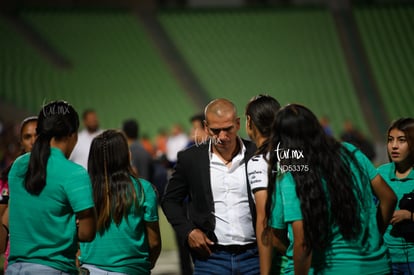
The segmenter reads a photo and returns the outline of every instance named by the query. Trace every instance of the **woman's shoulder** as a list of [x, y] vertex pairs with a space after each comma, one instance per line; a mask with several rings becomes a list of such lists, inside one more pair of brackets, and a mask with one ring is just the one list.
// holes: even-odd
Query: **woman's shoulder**
[[132, 180], [135, 186], [138, 190], [142, 188], [144, 191], [145, 192], [154, 191], [155, 193], [155, 190], [152, 183], [145, 179], [141, 178], [139, 178], [131, 177]]
[[377, 167], [377, 171], [381, 173], [384, 173], [389, 171], [394, 168], [394, 163], [392, 162], [388, 162], [390, 163], [386, 163], [381, 165]]
[[255, 155], [251, 157], [248, 161], [248, 169], [250, 168], [263, 167], [263, 166], [267, 167], [268, 164], [266, 160], [262, 154], [258, 154], [260, 155]]
[[134, 184], [136, 192], [138, 192], [138, 194], [143, 194], [145, 200], [147, 205], [151, 205], [156, 206], [157, 204], [158, 193], [157, 193], [156, 189], [152, 183], [145, 179], [132, 177], [132, 180]]
[[133, 178], [134, 183], [138, 184], [139, 182], [145, 189], [145, 187], [152, 186], [152, 184], [147, 180], [143, 178]]
[[287, 171], [283, 171], [285, 172], [281, 172], [277, 177], [277, 182], [284, 186], [295, 186], [295, 180], [291, 172]]
[[86, 182], [90, 182], [90, 178], [87, 170], [81, 165], [65, 158], [61, 161], [57, 162], [55, 162], [53, 166], [48, 166], [49, 172], [54, 175], [60, 175], [58, 176], [62, 178], [62, 180], [67, 180], [68, 182], [79, 181]]
[[86, 175], [89, 177], [88, 171], [81, 165], [72, 161], [67, 159], [62, 165], [67, 171], [71, 171], [71, 175], [72, 174], [83, 176]]
[[359, 148], [352, 144], [345, 142], [343, 142], [341, 143], [346, 150], [350, 152], [359, 164], [368, 164], [368, 163], [372, 165], [372, 161], [368, 159], [368, 158]]
[[13, 166], [25, 165], [26, 164], [29, 162], [31, 153], [30, 152], [19, 156], [19, 157], [16, 158], [12, 165]]
[[26, 172], [27, 172], [28, 166], [30, 159], [30, 153], [26, 153], [18, 157], [13, 163], [10, 170], [8, 177], [14, 177], [25, 176]]
[[350, 143], [346, 142], [341, 142], [341, 144], [344, 148], [353, 153], [354, 152], [358, 151], [359, 149], [354, 145]]
[[276, 177], [276, 182], [277, 188], [282, 192], [280, 193], [284, 193], [286, 192], [291, 193], [292, 190], [296, 190], [296, 183], [294, 178], [291, 172], [287, 171], [283, 171], [279, 169], [277, 172], [278, 174]]
[[81, 165], [70, 160], [66, 157], [60, 149], [53, 147], [51, 149], [51, 153], [50, 158], [52, 158], [53, 162], [55, 168], [68, 173], [65, 174], [69, 174], [68, 171], [71, 174], [88, 174], [87, 170], [82, 166]]

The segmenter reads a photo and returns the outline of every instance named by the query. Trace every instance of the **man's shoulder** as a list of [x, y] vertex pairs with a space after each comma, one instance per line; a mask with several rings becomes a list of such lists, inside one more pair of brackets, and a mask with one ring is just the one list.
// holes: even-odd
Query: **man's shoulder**
[[142, 144], [139, 141], [135, 141], [131, 143], [129, 147], [130, 147], [131, 150], [145, 150], [145, 149]]
[[200, 154], [208, 151], [209, 145], [208, 143], [204, 143], [198, 144], [196, 142], [196, 144], [189, 146], [191, 147], [186, 148], [179, 152], [179, 155], [187, 156], [188, 155]]
[[88, 143], [88, 140], [90, 140], [90, 138], [89, 134], [86, 129], [84, 129], [78, 133], [78, 141], [76, 145], [76, 147], [78, 147]]
[[195, 152], [196, 152], [208, 150], [209, 146], [209, 143], [207, 142], [203, 142], [205, 143], [196, 143], [190, 146], [184, 150], [182, 151]]
[[152, 158], [150, 154], [139, 141], [135, 141], [137, 142], [133, 142], [130, 146], [130, 149], [131, 153], [134, 157], [137, 156], [141, 158]]
[[78, 139], [81, 138], [93, 138], [101, 134], [102, 132], [103, 134], [103, 130], [102, 129], [98, 129], [98, 130], [92, 133], [91, 133], [86, 129], [82, 129], [82, 130], [78, 132]]
[[78, 137], [82, 136], [86, 136], [88, 133], [89, 132], [85, 129], [82, 129], [82, 130], [78, 132]]

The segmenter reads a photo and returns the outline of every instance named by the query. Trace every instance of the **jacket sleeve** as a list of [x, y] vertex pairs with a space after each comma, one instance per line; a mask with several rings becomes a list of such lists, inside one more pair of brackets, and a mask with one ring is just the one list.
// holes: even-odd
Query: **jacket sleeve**
[[188, 235], [195, 227], [193, 223], [187, 218], [187, 204], [185, 201], [189, 195], [189, 180], [186, 172], [189, 168], [187, 162], [190, 161], [188, 157], [185, 153], [181, 152], [178, 155], [176, 166], [171, 178], [167, 184], [161, 204], [163, 210], [168, 220], [178, 235], [180, 239], [186, 243]]

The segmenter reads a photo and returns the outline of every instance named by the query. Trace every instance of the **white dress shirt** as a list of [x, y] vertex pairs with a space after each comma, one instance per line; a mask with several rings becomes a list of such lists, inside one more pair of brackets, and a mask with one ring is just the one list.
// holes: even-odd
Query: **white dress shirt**
[[87, 169], [88, 163], [88, 158], [91, 144], [93, 139], [103, 131], [99, 130], [91, 134], [85, 129], [78, 133], [78, 140], [76, 145], [73, 150], [69, 159], [72, 161], [81, 165], [86, 169]]
[[178, 152], [184, 149], [185, 149], [188, 144], [189, 140], [186, 134], [182, 133], [175, 136], [170, 136], [167, 141], [166, 148], [167, 150], [166, 155], [167, 159], [171, 162], [176, 162], [177, 160], [177, 156]]
[[255, 242], [255, 231], [254, 231], [248, 197], [244, 156], [246, 149], [242, 141], [239, 141], [242, 147], [239, 153], [232, 160], [231, 166], [227, 167], [223, 161], [218, 156], [212, 152], [211, 141], [209, 146], [210, 158], [210, 171], [211, 185], [213, 196], [215, 213], [213, 213], [216, 218], [216, 226], [214, 232], [218, 239], [218, 243], [222, 245], [243, 245]]

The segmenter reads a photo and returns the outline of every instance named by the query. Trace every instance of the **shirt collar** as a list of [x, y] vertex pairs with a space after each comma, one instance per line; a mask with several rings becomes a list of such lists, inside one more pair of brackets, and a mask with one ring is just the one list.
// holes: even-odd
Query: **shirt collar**
[[408, 175], [404, 178], [397, 178], [396, 175], [395, 171], [396, 171], [395, 163], [393, 162], [391, 162], [389, 173], [389, 177], [391, 181], [402, 181], [413, 180], [414, 178], [414, 169], [412, 169]]
[[[244, 159], [245, 151], [246, 153], [246, 148], [241, 138], [239, 137], [237, 137], [239, 144], [241, 145], [238, 154], [236, 154], [234, 158], [239, 157], [241, 155]], [[213, 154], [212, 147], [213, 143], [213, 139], [210, 139], [209, 144], [208, 151], [209, 149], [209, 156], [211, 162], [212, 154]]]
[[56, 147], [51, 147], [51, 154], [57, 155], [61, 155], [61, 156], [65, 157], [65, 156], [61, 149]]

